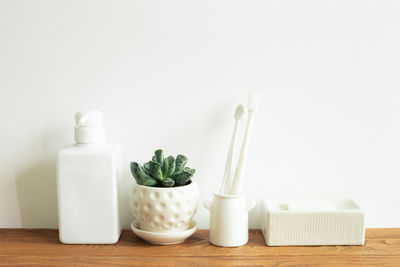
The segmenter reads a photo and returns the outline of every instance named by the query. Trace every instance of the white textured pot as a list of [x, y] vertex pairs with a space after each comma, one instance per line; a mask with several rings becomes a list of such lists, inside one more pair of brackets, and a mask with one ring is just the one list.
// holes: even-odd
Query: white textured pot
[[189, 228], [189, 224], [197, 209], [198, 205], [198, 188], [195, 182], [192, 181], [190, 184], [184, 186], [167, 188], [159, 187], [152, 187], [139, 185], [133, 180], [129, 194], [129, 200], [131, 209], [134, 216], [139, 223], [140, 229], [152, 232], [177, 232], [186, 230]]

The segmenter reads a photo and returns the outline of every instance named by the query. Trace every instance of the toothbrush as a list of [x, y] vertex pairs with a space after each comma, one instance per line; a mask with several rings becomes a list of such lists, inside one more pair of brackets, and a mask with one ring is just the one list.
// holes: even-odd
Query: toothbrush
[[242, 190], [243, 179], [244, 167], [245, 163], [247, 154], [248, 140], [251, 130], [253, 117], [258, 105], [259, 97], [255, 92], [250, 95], [248, 106], [248, 117], [246, 129], [241, 149], [240, 155], [238, 160], [236, 169], [233, 181], [229, 193], [233, 195], [241, 194]]
[[242, 105], [238, 105], [235, 111], [234, 117], [235, 121], [235, 124], [232, 139], [229, 150], [226, 163], [224, 176], [222, 185], [220, 191], [221, 194], [228, 194], [231, 186], [232, 180], [233, 160], [233, 155], [235, 150], [236, 142], [237, 130], [241, 119], [242, 119], [244, 112], [245, 114], [246, 108]]

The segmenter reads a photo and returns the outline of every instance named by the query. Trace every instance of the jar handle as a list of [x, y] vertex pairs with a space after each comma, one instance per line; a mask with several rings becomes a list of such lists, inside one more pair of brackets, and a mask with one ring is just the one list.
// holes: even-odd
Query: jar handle
[[203, 202], [203, 206], [210, 211], [211, 211], [211, 202], [207, 200], [206, 200], [204, 201]]

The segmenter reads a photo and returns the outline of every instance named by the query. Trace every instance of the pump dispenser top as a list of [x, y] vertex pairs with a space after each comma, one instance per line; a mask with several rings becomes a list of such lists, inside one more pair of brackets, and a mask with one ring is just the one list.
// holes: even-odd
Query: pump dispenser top
[[100, 143], [105, 141], [105, 132], [103, 122], [103, 112], [96, 110], [91, 110], [89, 111], [80, 111], [75, 114], [75, 130], [74, 132], [75, 136], [75, 140], [77, 144], [87, 144]]

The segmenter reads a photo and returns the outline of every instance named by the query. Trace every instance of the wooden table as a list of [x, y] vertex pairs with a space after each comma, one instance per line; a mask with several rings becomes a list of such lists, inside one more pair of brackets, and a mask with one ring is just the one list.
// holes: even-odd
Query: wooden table
[[394, 229], [367, 229], [366, 236], [366, 242], [364, 246], [327, 246], [305, 247], [267, 247], [259, 230], [250, 230], [248, 244], [238, 248], [222, 248], [208, 244], [208, 230], [200, 230], [182, 244], [167, 246], [158, 246], [147, 244], [128, 230], [123, 231], [119, 243], [112, 245], [64, 245], [59, 242], [57, 230], [29, 229], [0, 229], [0, 265], [13, 266], [109, 266], [235, 266], [347, 266], [351, 265], [358, 266], [400, 266], [400, 228]]

